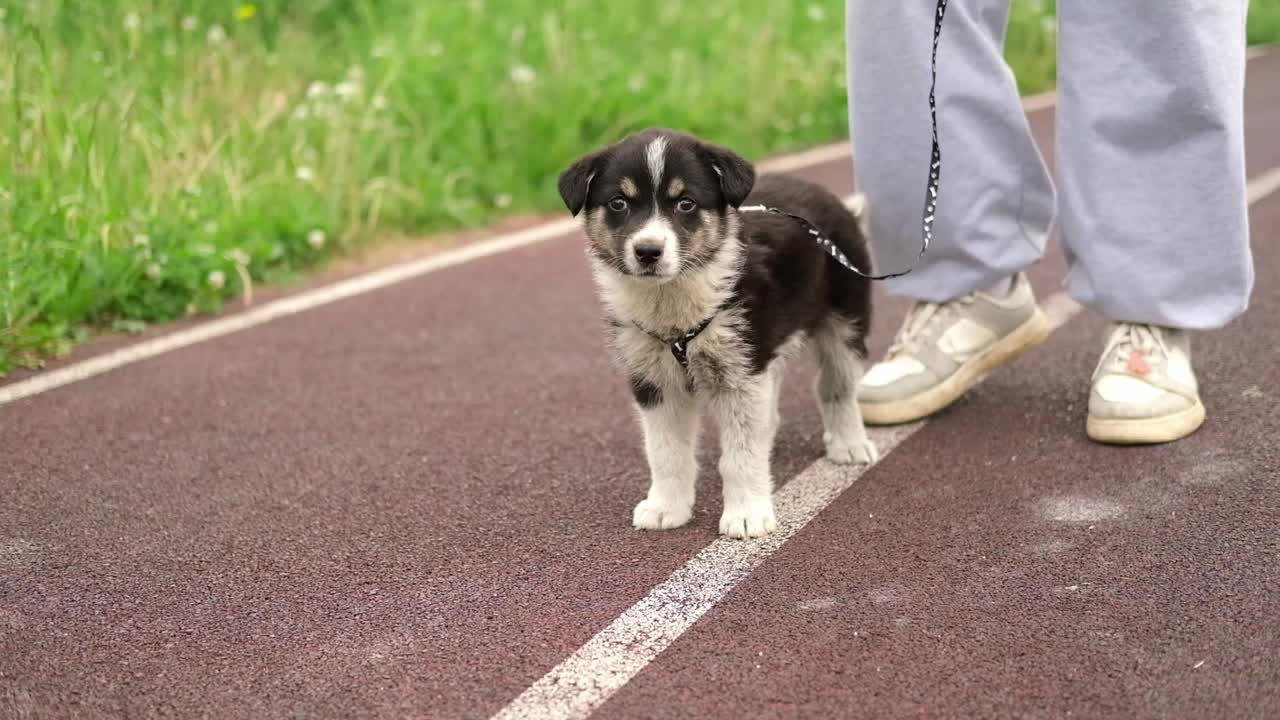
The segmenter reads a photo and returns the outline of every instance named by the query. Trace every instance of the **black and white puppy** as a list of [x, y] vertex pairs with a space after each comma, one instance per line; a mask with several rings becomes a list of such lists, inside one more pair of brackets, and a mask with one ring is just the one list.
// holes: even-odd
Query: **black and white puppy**
[[776, 529], [770, 458], [779, 421], [778, 404], [782, 361], [808, 340], [820, 366], [815, 389], [823, 421], [827, 458], [838, 463], [871, 463], [878, 453], [866, 433], [855, 394], [866, 353], [864, 334], [870, 323], [871, 284], [826, 253], [803, 222], [753, 206], [769, 206], [808, 219], [865, 273], [871, 266], [858, 216], [823, 187], [786, 175], [757, 176], [752, 165], [734, 152], [681, 132], [651, 128], [579, 158], [559, 176], [558, 188], [568, 210], [583, 221], [595, 281], [608, 318], [609, 343], [616, 361], [628, 376], [640, 416], [651, 479], [648, 495], [634, 510], [633, 525], [645, 529], [676, 528], [690, 521], [695, 500], [696, 452], [701, 413], [708, 410], [720, 426], [723, 499], [720, 533], [737, 538], [762, 536]]

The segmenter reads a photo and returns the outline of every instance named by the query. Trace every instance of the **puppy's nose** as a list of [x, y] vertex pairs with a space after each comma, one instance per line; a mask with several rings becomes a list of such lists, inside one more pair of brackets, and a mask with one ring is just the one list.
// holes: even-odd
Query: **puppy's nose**
[[637, 243], [634, 248], [634, 252], [639, 263], [644, 266], [651, 266], [657, 263], [662, 254], [663, 250], [661, 244], [647, 243]]

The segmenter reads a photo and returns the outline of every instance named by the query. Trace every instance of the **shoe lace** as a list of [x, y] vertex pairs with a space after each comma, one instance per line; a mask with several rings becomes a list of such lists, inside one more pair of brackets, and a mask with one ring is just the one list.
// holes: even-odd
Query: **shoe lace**
[[1104, 363], [1117, 370], [1123, 369], [1135, 352], [1146, 358], [1169, 353], [1169, 349], [1160, 328], [1152, 325], [1136, 323], [1119, 323], [1113, 331], [1108, 341], [1108, 348], [1099, 363], [1099, 369]]
[[917, 348], [922, 338], [926, 337], [931, 329], [954, 315], [960, 307], [971, 304], [977, 297], [972, 293], [943, 303], [931, 302], [917, 302], [909, 311], [907, 317], [887, 353], [887, 357], [893, 357], [905, 351], [910, 351]]

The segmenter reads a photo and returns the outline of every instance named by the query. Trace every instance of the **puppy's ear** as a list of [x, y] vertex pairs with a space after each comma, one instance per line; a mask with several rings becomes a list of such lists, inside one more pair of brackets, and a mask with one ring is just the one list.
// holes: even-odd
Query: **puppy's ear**
[[607, 151], [603, 150], [587, 154], [577, 160], [560, 174], [558, 181], [558, 189], [564, 203], [575, 218], [585, 205], [588, 196], [590, 183], [597, 172], [604, 156]]
[[722, 190], [728, 204], [736, 208], [742, 205], [754, 186], [756, 175], [752, 164], [737, 154], [726, 148], [712, 144], [704, 144], [702, 151], [705, 158], [710, 164], [719, 177]]

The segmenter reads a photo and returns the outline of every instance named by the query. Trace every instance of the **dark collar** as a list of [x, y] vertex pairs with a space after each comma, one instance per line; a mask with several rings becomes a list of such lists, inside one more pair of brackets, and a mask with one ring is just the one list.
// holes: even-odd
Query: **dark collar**
[[682, 367], [688, 368], [688, 344], [708, 327], [718, 314], [718, 310], [689, 331], [678, 334], [675, 338], [666, 338], [650, 331], [634, 321], [635, 326], [650, 336], [668, 345], [673, 356]]

